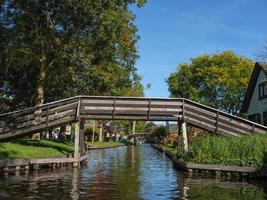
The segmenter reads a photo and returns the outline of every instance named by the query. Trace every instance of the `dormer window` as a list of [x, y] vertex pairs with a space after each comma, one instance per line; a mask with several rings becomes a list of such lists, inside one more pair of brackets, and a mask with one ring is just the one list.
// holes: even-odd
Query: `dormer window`
[[259, 99], [262, 99], [267, 98], [267, 86], [266, 82], [262, 82], [264, 83], [260, 83], [258, 86], [259, 92]]

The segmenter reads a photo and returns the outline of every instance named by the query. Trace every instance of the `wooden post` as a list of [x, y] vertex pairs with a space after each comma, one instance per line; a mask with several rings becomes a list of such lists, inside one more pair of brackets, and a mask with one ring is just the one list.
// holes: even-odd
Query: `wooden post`
[[186, 121], [185, 114], [186, 113], [185, 106], [185, 101], [183, 98], [182, 107], [182, 123], [181, 121], [182, 125], [182, 133], [183, 141], [184, 153], [188, 152], [188, 140], [187, 135], [186, 124], [185, 119]]
[[94, 143], [94, 138], [95, 132], [95, 128], [96, 124], [94, 119], [93, 121], [93, 128], [92, 139], [92, 143]]
[[78, 101], [76, 115], [75, 132], [75, 141], [74, 154], [74, 158], [78, 159], [77, 160], [77, 162], [73, 163], [74, 168], [79, 166], [79, 161], [78, 161], [81, 155], [82, 155], [81, 146], [82, 141], [81, 140], [81, 135], [83, 135], [80, 130], [81, 128], [81, 126], [83, 122], [81, 122], [80, 113], [81, 100], [79, 99]]
[[104, 124], [100, 123], [99, 137], [99, 142], [103, 142], [103, 125]]
[[75, 143], [74, 154], [74, 158], [80, 158], [80, 125], [81, 121], [79, 119], [75, 124]]
[[177, 156], [178, 158], [181, 157], [183, 152], [182, 147], [181, 138], [182, 140], [181, 133], [181, 120], [178, 120], [177, 123]]
[[81, 120], [80, 127], [80, 156], [83, 156], [85, 152], [85, 148], [83, 147], [85, 147], [84, 142], [84, 120]]
[[133, 123], [132, 134], [135, 134], [136, 121], [133, 121]]
[[184, 151], [185, 153], [188, 152], [188, 140], [187, 135], [186, 122], [183, 121], [182, 124], [182, 129], [183, 141]]

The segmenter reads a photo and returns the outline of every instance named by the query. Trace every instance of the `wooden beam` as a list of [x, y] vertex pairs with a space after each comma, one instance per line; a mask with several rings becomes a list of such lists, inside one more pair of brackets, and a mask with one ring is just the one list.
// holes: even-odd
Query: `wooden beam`
[[81, 121], [79, 119], [77, 122], [76, 120], [75, 127], [75, 142], [74, 146], [75, 144], [74, 149], [74, 158], [76, 158], [76, 159], [80, 157], [80, 127], [81, 123], [80, 125]]
[[182, 133], [183, 139], [184, 151], [185, 153], [188, 152], [189, 148], [188, 147], [188, 140], [187, 133], [186, 122], [183, 121], [182, 124]]

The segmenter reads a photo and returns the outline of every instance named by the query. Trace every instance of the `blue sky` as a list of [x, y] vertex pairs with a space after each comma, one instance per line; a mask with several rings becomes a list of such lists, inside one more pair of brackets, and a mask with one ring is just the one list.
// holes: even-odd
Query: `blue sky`
[[210, 0], [148, 0], [148, 3], [141, 9], [134, 7], [131, 8], [136, 16], [136, 24], [139, 30], [140, 39], [138, 43], [138, 48], [140, 57], [136, 65], [143, 79], [144, 84], [151, 83], [152, 87], [144, 92], [146, 96], [155, 97], [167, 97], [170, 95], [165, 80], [171, 72], [175, 71], [178, 64], [183, 63], [190, 62], [190, 58], [193, 58], [202, 54], [207, 54], [219, 52], [230, 49], [236, 53], [258, 61], [257, 56], [262, 52], [263, 47], [267, 40], [267, 0], [222, 0], [218, 1]]

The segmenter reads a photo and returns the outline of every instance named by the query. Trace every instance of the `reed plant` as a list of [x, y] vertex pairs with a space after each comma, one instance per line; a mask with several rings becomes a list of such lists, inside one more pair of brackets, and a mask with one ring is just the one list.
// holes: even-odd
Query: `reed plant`
[[210, 136], [212, 135], [202, 137], [190, 144], [190, 151], [185, 155], [183, 159], [194, 163], [209, 164], [223, 165], [246, 166], [260, 167], [266, 162], [267, 152], [267, 135], [250, 134], [252, 135], [248, 135], [240, 137], [232, 137], [214, 136]]

